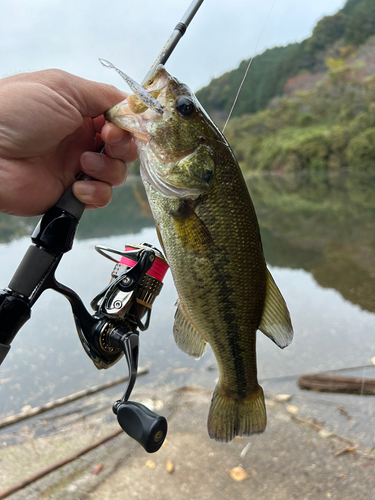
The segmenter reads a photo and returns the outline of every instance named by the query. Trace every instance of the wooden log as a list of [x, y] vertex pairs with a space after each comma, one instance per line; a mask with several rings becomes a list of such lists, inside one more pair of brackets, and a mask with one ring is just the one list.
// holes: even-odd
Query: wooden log
[[321, 373], [309, 374], [303, 375], [298, 378], [298, 384], [300, 388], [310, 390], [322, 392], [343, 393], [366, 395], [375, 395], [375, 379], [364, 378], [360, 377], [347, 377]]
[[[1, 429], [40, 414], [59, 407], [101, 391], [115, 386], [127, 381], [130, 378], [127, 376], [98, 385], [61, 398], [37, 407], [31, 408], [26, 411], [6, 418], [0, 421], [0, 429]], [[140, 368], [137, 373], [137, 376], [145, 375], [150, 371], [145, 368]]]

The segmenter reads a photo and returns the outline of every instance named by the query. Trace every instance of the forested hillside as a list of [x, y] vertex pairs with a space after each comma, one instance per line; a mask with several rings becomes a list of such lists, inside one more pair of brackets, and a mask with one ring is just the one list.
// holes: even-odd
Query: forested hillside
[[[347, 167], [358, 169], [375, 168], [375, 0], [348, 0], [343, 8], [334, 15], [325, 17], [318, 22], [311, 37], [300, 43], [268, 50], [254, 60], [225, 134], [244, 170], [281, 171], [336, 169]], [[239, 68], [212, 81], [210, 85], [196, 94], [211, 115], [219, 124], [225, 120], [244, 74], [248, 61], [243, 61]]]
[[[289, 79], [303, 72], [318, 74], [327, 71], [325, 60], [330, 57], [339, 57], [346, 54], [344, 48], [349, 52], [364, 43], [370, 36], [375, 34], [375, 0], [348, 0], [343, 8], [334, 15], [324, 17], [319, 21], [314, 29], [311, 37], [301, 42], [267, 50], [262, 54], [255, 57], [245, 83], [241, 92], [241, 98], [235, 108], [234, 116], [252, 113], [265, 108], [272, 98], [283, 94], [285, 85]], [[197, 96], [207, 111], [216, 118], [224, 120], [228, 114], [241, 81], [244, 75], [249, 60], [243, 60], [238, 68], [215, 79], [206, 87], [197, 92]]]
[[[330, 63], [334, 67], [323, 81], [312, 91], [296, 92], [292, 98], [284, 97], [274, 100], [268, 108], [253, 115], [244, 115], [231, 120], [225, 134], [244, 170], [282, 171], [338, 169], [344, 167], [350, 167], [356, 169], [366, 169], [375, 167], [375, 76], [368, 76], [360, 81], [358, 75], [362, 69], [360, 65], [344, 65], [334, 68], [343, 62], [333, 58]], [[372, 50], [375, 57], [375, 37], [372, 37]]]

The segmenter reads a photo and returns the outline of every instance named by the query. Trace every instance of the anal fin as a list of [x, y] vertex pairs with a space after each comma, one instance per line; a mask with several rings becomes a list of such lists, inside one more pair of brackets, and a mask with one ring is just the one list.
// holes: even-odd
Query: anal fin
[[261, 331], [281, 348], [284, 348], [290, 344], [293, 338], [293, 329], [288, 309], [284, 299], [273, 278], [268, 269], [267, 270], [267, 275], [266, 298], [262, 318], [259, 329]]
[[205, 342], [186, 316], [183, 310], [179, 300], [177, 302], [177, 309], [175, 315], [175, 320], [173, 330], [175, 341], [178, 346], [182, 351], [198, 360], [203, 355], [206, 348], [207, 343]]

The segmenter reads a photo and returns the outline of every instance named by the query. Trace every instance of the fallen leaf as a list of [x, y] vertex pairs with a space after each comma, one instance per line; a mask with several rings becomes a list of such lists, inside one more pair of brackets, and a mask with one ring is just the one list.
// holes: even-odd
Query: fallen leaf
[[140, 404], [142, 404], [152, 411], [159, 411], [163, 409], [163, 402], [160, 400], [153, 400], [149, 398], [147, 399], [139, 401], [142, 403]]
[[292, 395], [286, 394], [277, 394], [276, 396], [275, 394], [275, 399], [279, 402], [285, 403], [283, 402], [289, 402], [293, 397]]
[[333, 436], [333, 434], [332, 432], [324, 428], [319, 431], [318, 435], [323, 438], [331, 438], [329, 437]]
[[231, 478], [236, 481], [242, 481], [249, 478], [249, 476], [243, 468], [242, 466], [238, 466], [230, 470], [228, 470], [228, 472]]
[[287, 404], [286, 409], [288, 412], [289, 413], [293, 414], [293, 415], [298, 413], [299, 410], [297, 406], [292, 405], [288, 405]]
[[154, 469], [156, 466], [155, 462], [151, 460], [147, 460], [146, 464], [146, 468], [147, 467], [150, 469]]
[[175, 468], [175, 467], [172, 461], [168, 459], [166, 463], [166, 471], [171, 474], [172, 473], [174, 472]]
[[91, 470], [92, 475], [93, 474], [99, 474], [103, 468], [103, 464], [102, 463], [97, 465]]

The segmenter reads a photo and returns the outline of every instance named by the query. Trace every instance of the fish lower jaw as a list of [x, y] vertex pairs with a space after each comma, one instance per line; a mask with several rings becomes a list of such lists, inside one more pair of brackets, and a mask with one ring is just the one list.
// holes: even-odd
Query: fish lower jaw
[[141, 141], [145, 144], [146, 144], [148, 139], [147, 140], [147, 135], [143, 133], [138, 131], [135, 131], [127, 130], [132, 133], [135, 138]]
[[185, 198], [196, 199], [202, 194], [200, 190], [195, 190], [177, 187], [171, 185], [166, 182], [163, 182], [162, 178], [158, 178], [157, 181], [154, 176], [150, 176], [148, 172], [141, 171], [142, 181], [148, 185], [148, 189], [157, 195], [172, 200], [179, 200]]

